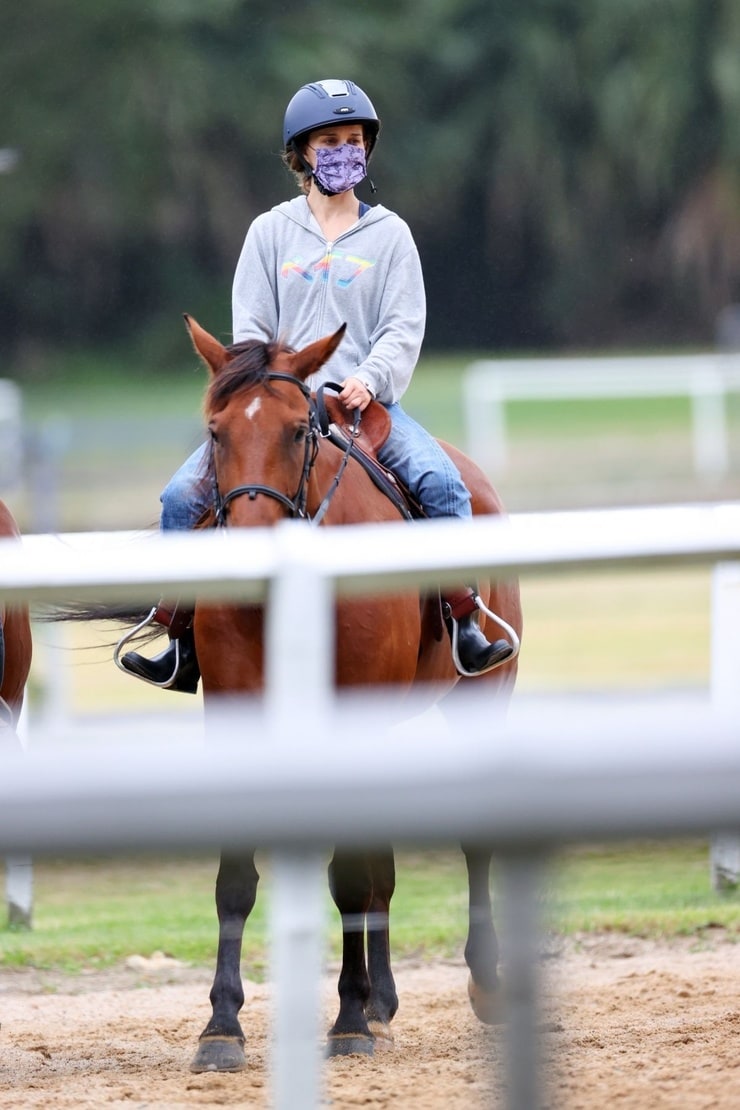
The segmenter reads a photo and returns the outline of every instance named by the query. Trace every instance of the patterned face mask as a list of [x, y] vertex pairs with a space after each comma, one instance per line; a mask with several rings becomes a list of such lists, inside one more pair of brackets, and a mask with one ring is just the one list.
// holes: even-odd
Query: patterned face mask
[[365, 152], [364, 147], [346, 143], [336, 147], [330, 148], [324, 147], [314, 148], [317, 161], [314, 176], [320, 191], [326, 195], [335, 195], [349, 190], [363, 180], [367, 172]]

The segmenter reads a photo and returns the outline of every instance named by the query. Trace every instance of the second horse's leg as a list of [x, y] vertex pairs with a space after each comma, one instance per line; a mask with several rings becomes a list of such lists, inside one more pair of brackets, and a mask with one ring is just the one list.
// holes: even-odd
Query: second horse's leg
[[213, 1013], [201, 1036], [190, 1070], [196, 1072], [214, 1071], [225, 1072], [239, 1071], [246, 1067], [244, 1048], [244, 1036], [238, 1017], [244, 998], [240, 967], [242, 940], [245, 922], [255, 904], [257, 884], [259, 877], [252, 854], [245, 857], [222, 856], [216, 884], [216, 903], [219, 922], [219, 937], [216, 972], [210, 995]]

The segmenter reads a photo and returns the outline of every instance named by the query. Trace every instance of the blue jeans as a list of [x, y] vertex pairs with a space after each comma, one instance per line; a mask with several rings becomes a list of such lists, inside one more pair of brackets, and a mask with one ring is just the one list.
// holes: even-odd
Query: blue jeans
[[213, 488], [203, 481], [208, 461], [209, 443], [205, 442], [195, 450], [177, 471], [160, 495], [162, 507], [160, 522], [161, 531], [192, 529], [203, 514], [214, 503]]
[[[422, 505], [429, 517], [446, 517], [471, 518], [470, 495], [457, 468], [430, 434], [396, 403], [386, 407], [393, 421], [390, 435], [378, 454], [380, 462], [393, 471]], [[166, 486], [160, 497], [162, 505], [161, 530], [186, 530], [192, 528], [203, 513], [213, 502], [212, 490], [202, 480], [207, 460], [208, 444], [204, 443], [186, 461]]]
[[392, 425], [390, 436], [377, 454], [381, 463], [396, 474], [422, 506], [429, 517], [448, 517], [471, 518], [470, 495], [457, 468], [429, 432], [405, 412], [398, 402], [386, 407], [391, 417]]

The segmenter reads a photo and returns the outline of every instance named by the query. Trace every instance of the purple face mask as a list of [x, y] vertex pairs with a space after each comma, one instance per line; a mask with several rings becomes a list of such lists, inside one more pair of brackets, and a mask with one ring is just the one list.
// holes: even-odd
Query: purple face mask
[[349, 190], [363, 180], [367, 172], [365, 152], [364, 148], [350, 143], [346, 143], [332, 148], [322, 147], [314, 148], [317, 161], [314, 176], [321, 192], [327, 195], [335, 195]]

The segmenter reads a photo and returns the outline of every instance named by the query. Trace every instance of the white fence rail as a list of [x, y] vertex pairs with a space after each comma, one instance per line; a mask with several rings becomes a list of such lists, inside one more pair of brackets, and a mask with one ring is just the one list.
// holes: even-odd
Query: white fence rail
[[[740, 504], [531, 515], [453, 525], [428, 522], [407, 530], [394, 525], [314, 531], [293, 522], [265, 532], [173, 536], [114, 534], [27, 538], [22, 547], [0, 543], [0, 598], [55, 602], [75, 597], [148, 600], [161, 594], [218, 598], [269, 599], [267, 627], [267, 691], [255, 745], [243, 743], [245, 718], [221, 717], [214, 750], [183, 749], [175, 762], [155, 741], [165, 725], [159, 719], [148, 736], [137, 720], [136, 743], [81, 751], [60, 743], [4, 760], [0, 784], [0, 852], [158, 849], [259, 842], [275, 851], [276, 904], [289, 904], [296, 868], [308, 867], [306, 886], [318, 905], [322, 876], [314, 854], [321, 844], [372, 842], [381, 827], [383, 842], [483, 839], [501, 852], [510, 881], [504, 938], [512, 995], [521, 1001], [510, 1010], [509, 1105], [520, 1110], [540, 1104], [533, 984], [535, 953], [518, 943], [533, 932], [532, 866], [554, 843], [597, 836], [668, 835], [736, 826], [740, 770], [736, 719], [726, 713], [650, 712], [649, 707], [622, 705], [607, 715], [569, 706], [512, 723], [505, 732], [470, 689], [475, 728], [461, 722], [447, 744], [431, 744], [426, 722], [389, 748], [381, 768], [364, 767], [361, 781], [347, 745], [327, 745], [323, 738], [339, 731], [344, 739], [351, 718], [353, 741], [363, 747], [388, 723], [377, 700], [349, 718], [336, 707], [331, 688], [331, 593], [390, 592], [407, 583], [453, 582], [471, 574], [614, 565], [735, 561], [740, 558]], [[304, 983], [309, 1016], [318, 990], [318, 966], [305, 967], [306, 938], [282, 918], [273, 924], [277, 995], [272, 1061], [274, 1105], [312, 1110], [320, 1098], [317, 1025], [296, 1043], [286, 1034], [284, 982]], [[287, 616], [296, 635], [283, 635]], [[320, 913], [307, 914], [318, 930]]]
[[[0, 540], [0, 597], [8, 602], [19, 599], [52, 603], [71, 599], [146, 600], [175, 591], [185, 597], [257, 601], [265, 598], [271, 583], [279, 583], [293, 572], [334, 585], [339, 594], [391, 593], [408, 584], [427, 586], [454, 583], [463, 576], [551, 571], [575, 566], [583, 568], [734, 561], [740, 551], [740, 502], [659, 506], [643, 508], [517, 514], [510, 518], [486, 517], [467, 522], [421, 521], [402, 531], [397, 524], [357, 525], [332, 530], [307, 528], [304, 523], [286, 522], [275, 528], [243, 532], [157, 533], [116, 532], [26, 536], [21, 546], [10, 540]], [[296, 603], [302, 612], [326, 616], [322, 596], [316, 605], [302, 592]]]
[[691, 402], [693, 459], [695, 472], [701, 477], [715, 477], [727, 473], [730, 458], [726, 416], [726, 393], [740, 391], [740, 356], [728, 353], [673, 356], [480, 360], [471, 364], [465, 371], [462, 390], [468, 452], [494, 473], [504, 472], [508, 461], [506, 406], [510, 401], [688, 396]]

